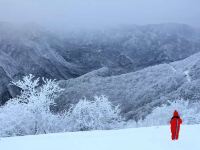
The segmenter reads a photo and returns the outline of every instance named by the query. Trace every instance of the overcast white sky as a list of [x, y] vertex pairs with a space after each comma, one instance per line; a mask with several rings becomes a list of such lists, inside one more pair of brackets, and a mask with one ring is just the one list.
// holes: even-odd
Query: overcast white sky
[[0, 0], [0, 21], [18, 22], [20, 23], [31, 22], [35, 22], [44, 25], [55, 26], [59, 27], [64, 26], [87, 27], [98, 27], [106, 25], [133, 24], [147, 24], [158, 23], [175, 22], [189, 24], [200, 28], [200, 0]]

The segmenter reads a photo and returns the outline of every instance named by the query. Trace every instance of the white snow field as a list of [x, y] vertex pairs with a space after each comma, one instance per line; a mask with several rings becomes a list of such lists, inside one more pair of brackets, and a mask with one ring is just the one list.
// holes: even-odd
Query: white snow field
[[28, 136], [20, 137], [1, 138], [0, 143], [0, 149], [3, 150], [200, 150], [200, 125], [186, 125], [181, 127], [180, 139], [177, 141], [172, 141], [170, 138], [170, 133], [169, 126], [152, 127], [142, 128], [132, 128], [119, 130], [99, 131], [95, 131], [63, 133], [43, 135]]

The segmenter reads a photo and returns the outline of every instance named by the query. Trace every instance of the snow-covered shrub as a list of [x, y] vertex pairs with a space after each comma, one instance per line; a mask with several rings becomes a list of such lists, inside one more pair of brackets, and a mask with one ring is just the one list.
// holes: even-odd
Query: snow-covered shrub
[[35, 78], [32, 74], [24, 77], [21, 81], [11, 82], [22, 89], [21, 95], [8, 101], [0, 110], [0, 120], [1, 124], [0, 129], [0, 135], [3, 136], [21, 135], [34, 134], [44, 133], [51, 132], [55, 132], [60, 128], [56, 126], [59, 119], [59, 115], [55, 115], [50, 112], [50, 106], [54, 104], [54, 100], [57, 96], [62, 90], [58, 85], [58, 84], [55, 80], [43, 79], [42, 80], [44, 84], [39, 87], [39, 78]]
[[70, 109], [70, 116], [69, 114], [70, 121], [70, 125], [72, 131], [89, 130], [104, 129], [108, 129], [119, 128], [122, 126], [123, 122], [123, 120], [121, 116], [120, 115], [120, 110], [118, 106], [114, 106], [109, 102], [107, 97], [103, 96], [98, 97], [96, 96], [93, 101], [89, 101], [85, 99], [81, 100], [75, 105]]
[[180, 116], [182, 119], [184, 124], [196, 124], [200, 123], [200, 103], [196, 102], [195, 103], [191, 103], [188, 101], [181, 100], [178, 100], [174, 101], [169, 101], [168, 104], [164, 104], [161, 106], [154, 109], [151, 114], [148, 115], [144, 120], [140, 120], [138, 123], [138, 126], [146, 126], [161, 125], [165, 125], [169, 124], [170, 120], [173, 115], [174, 110], [176, 110], [178, 111]]
[[13, 101], [8, 103], [4, 107], [0, 108], [0, 123], [1, 121], [0, 130], [0, 136], [12, 136], [19, 135], [34, 134], [34, 125], [35, 123], [33, 119], [34, 119], [32, 113], [26, 108], [24, 104], [20, 104], [17, 102]]
[[122, 117], [120, 115], [120, 111], [118, 106], [113, 106], [108, 100], [105, 96], [95, 97], [93, 101], [89, 101], [85, 99], [80, 101], [69, 109], [64, 112], [57, 114], [52, 113], [50, 109], [53, 104], [54, 106], [54, 100], [62, 90], [58, 85], [57, 81], [42, 78], [43, 84], [39, 85], [40, 78], [36, 78], [32, 75], [24, 77], [21, 81], [13, 82], [13, 84], [21, 88], [22, 90], [20, 95], [15, 98], [9, 100], [5, 105], [0, 108], [0, 136], [30, 135], [37, 134], [52, 133], [56, 132], [73, 131], [87, 130], [100, 129], [106, 129], [119, 128], [123, 123]]
[[[44, 85], [39, 86], [39, 82], [40, 78], [33, 79], [36, 78], [32, 75], [28, 75], [30, 76], [25, 76], [23, 79], [16, 82], [11, 82], [15, 85], [22, 89], [21, 95], [14, 99], [12, 100], [17, 101], [20, 103], [23, 103], [27, 105], [25, 106], [31, 106], [28, 108], [32, 109], [33, 112], [38, 111], [42, 112], [40, 111], [50, 112], [50, 108], [49, 106], [54, 104], [54, 101], [55, 99], [62, 90], [58, 85], [58, 84], [55, 80], [47, 79], [42, 78], [43, 84]], [[41, 109], [43, 110], [38, 110]]]

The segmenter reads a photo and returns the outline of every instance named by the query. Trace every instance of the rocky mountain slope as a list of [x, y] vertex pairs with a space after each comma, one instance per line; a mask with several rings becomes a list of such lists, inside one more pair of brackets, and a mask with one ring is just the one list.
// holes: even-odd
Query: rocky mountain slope
[[105, 67], [109, 69], [109, 72], [104, 75], [111, 76], [123, 74], [136, 71], [151, 66], [162, 63], [167, 63], [185, 58], [195, 53], [200, 51], [200, 42], [199, 44], [200, 34], [196, 30], [186, 25], [178, 24], [166, 24], [154, 25], [121, 27], [113, 29], [108, 29], [96, 31], [67, 32], [62, 36], [55, 34], [35, 25], [16, 25], [0, 22], [0, 73], [2, 76], [0, 80], [0, 91], [1, 103], [3, 103], [10, 97], [16, 95], [16, 89], [14, 89], [8, 84], [12, 80], [19, 80], [23, 75], [32, 74], [43, 77], [67, 80], [67, 79], [79, 77], [89, 72]]

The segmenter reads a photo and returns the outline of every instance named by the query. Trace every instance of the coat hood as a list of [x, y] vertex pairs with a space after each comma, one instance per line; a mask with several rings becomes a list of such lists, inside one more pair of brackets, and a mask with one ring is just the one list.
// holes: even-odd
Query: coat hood
[[177, 111], [175, 109], [173, 116], [178, 117], [179, 115]]

